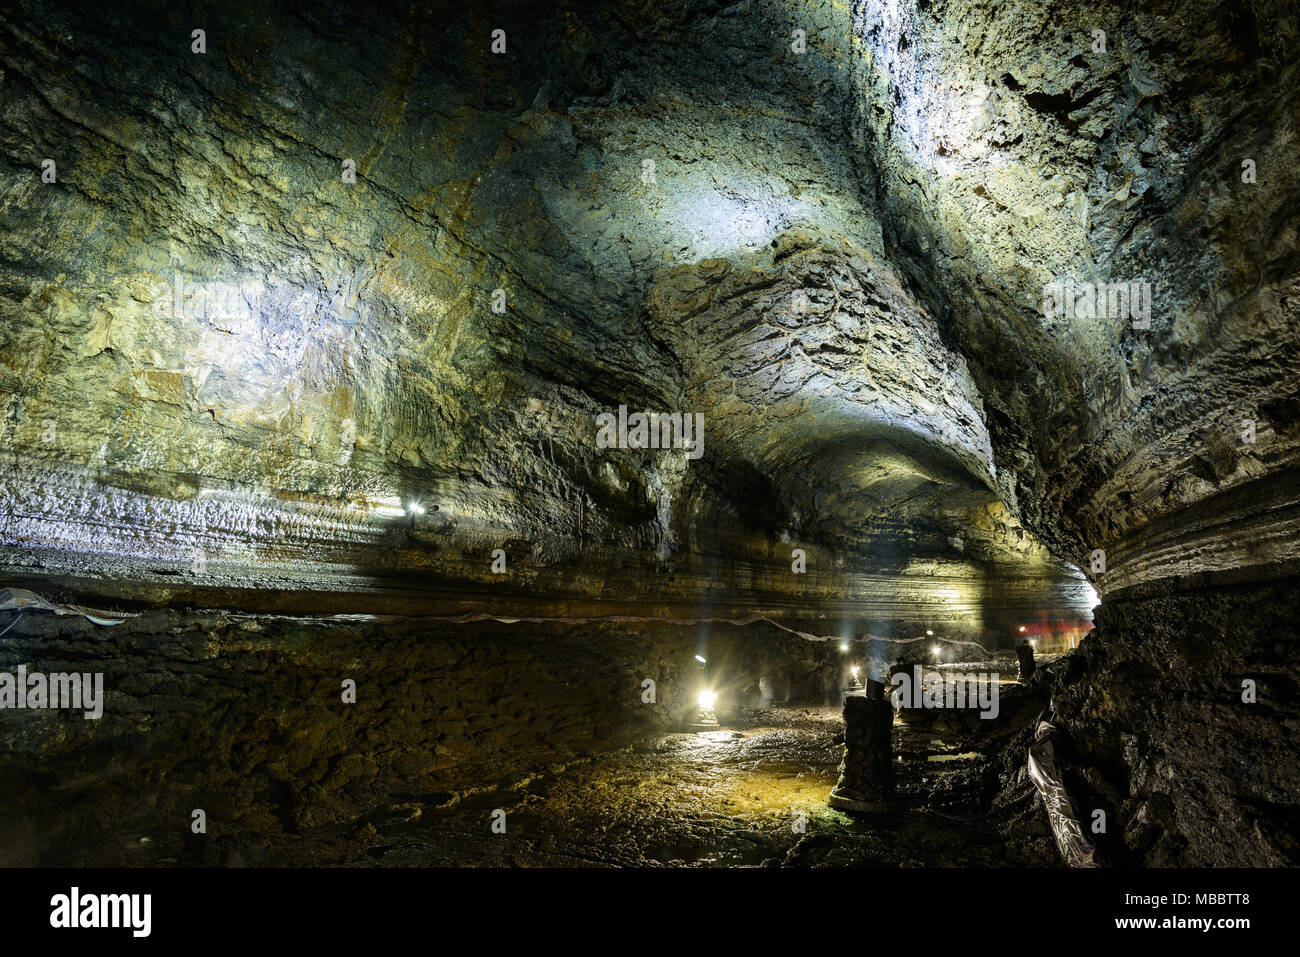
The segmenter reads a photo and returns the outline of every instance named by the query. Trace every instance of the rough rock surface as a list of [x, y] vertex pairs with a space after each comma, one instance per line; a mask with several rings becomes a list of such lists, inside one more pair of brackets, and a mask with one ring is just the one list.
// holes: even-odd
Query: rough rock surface
[[[255, 848], [275, 839], [335, 825], [356, 825], [366, 814], [406, 795], [433, 808], [448, 807], [523, 781], [545, 769], [608, 752], [654, 731], [679, 730], [695, 710], [697, 692], [706, 685], [718, 694], [717, 712], [725, 720], [754, 708], [794, 701], [824, 702], [837, 697], [843, 675], [839, 649], [766, 627], [716, 628], [707, 633], [672, 627], [636, 631], [610, 626], [455, 625], [404, 620], [365, 623], [154, 611], [107, 630], [77, 619], [30, 614], [14, 624], [0, 650], [0, 671], [105, 672], [103, 717], [92, 721], [69, 711], [0, 710], [0, 807], [0, 865], [149, 862], [173, 855], [216, 863], [225, 848]], [[195, 807], [207, 812], [209, 841], [191, 836], [188, 822]], [[355, 703], [345, 703], [343, 681], [355, 681]], [[653, 700], [647, 700], [646, 679], [655, 682]]]
[[[513, 592], [537, 601], [724, 603], [838, 619], [826, 596], [847, 596], [874, 629], [939, 620], [976, 635], [1045, 608], [1081, 618], [1091, 603], [1079, 573], [1038, 546], [999, 497], [993, 450], [976, 381], [890, 267], [878, 216], [853, 143], [848, 26], [832, 8], [812, 8], [810, 52], [796, 56], [785, 41], [803, 11], [756, 5], [666, 8], [648, 17], [634, 5], [597, 3], [561, 11], [501, 10], [511, 52], [492, 57], [485, 24], [458, 13], [401, 11], [359, 39], [344, 13], [211, 13], [208, 54], [191, 54], [184, 14], [142, 19], [122, 10], [7, 17], [3, 37], [7, 176], [3, 343], [5, 560], [15, 573], [73, 581], [80, 590], [157, 602], [276, 604], [272, 589], [373, 596], [373, 607], [402, 611], [401, 598], [456, 593], [499, 610]], [[704, 454], [595, 448], [594, 416], [626, 403], [633, 411], [697, 412], [705, 416]], [[985, 620], [971, 598], [1005, 586], [1007, 614]], [[488, 571], [493, 549], [506, 550], [514, 569], [507, 584]], [[810, 552], [808, 579], [789, 573], [795, 546]], [[40, 158], [59, 162], [57, 182], [40, 182]], [[357, 182], [342, 182], [342, 161], [355, 161]]]
[[[1037, 715], [1053, 708], [1066, 740], [1067, 783], [1091, 833], [1095, 810], [1106, 813], [1106, 830], [1095, 837], [1108, 859], [1121, 866], [1284, 866], [1300, 861], [1300, 768], [1295, 759], [1300, 726], [1300, 666], [1294, 610], [1294, 580], [1268, 585], [1222, 587], [1153, 598], [1107, 601], [1098, 607], [1097, 626], [1079, 647], [1036, 673], [1010, 724], [1020, 732], [1004, 744], [989, 804], [1013, 812], [1004, 829], [1027, 844], [1051, 842], [1041, 804], [1010, 806], [1026, 780], [1025, 753]], [[1249, 680], [1253, 701], [1245, 700]]]
[[[1292, 3], [1145, 3], [1140, 10], [1093, 2], [1000, 6], [902, 0], [854, 4], [853, 21], [864, 52], [853, 72], [863, 169], [875, 178], [887, 243], [979, 383], [1005, 500], [1042, 540], [1085, 565], [1093, 548], [1113, 552], [1101, 594], [1168, 577], [1221, 575], [1260, 565], [1267, 575], [1296, 558], [1295, 499], [1250, 535], [1260, 543], [1250, 555], [1236, 549], [1228, 521], [1189, 564], [1158, 560], [1128, 571], [1125, 558], [1142, 550], [1144, 531], [1164, 518], [1180, 525], [1180, 510], [1238, 489], [1272, 498], [1276, 479], [1294, 472], [1297, 452], [1297, 244], [1300, 175], [1295, 164], [1298, 27]], [[1044, 285], [1068, 277], [1078, 283], [1147, 280], [1154, 286], [1149, 330], [1117, 318], [1048, 319], [1043, 314]], [[1258, 180], [1243, 183], [1243, 160], [1253, 160]], [[1254, 444], [1241, 441], [1246, 419], [1254, 421]], [[1104, 52], [1096, 48], [1096, 29], [1105, 32]]]

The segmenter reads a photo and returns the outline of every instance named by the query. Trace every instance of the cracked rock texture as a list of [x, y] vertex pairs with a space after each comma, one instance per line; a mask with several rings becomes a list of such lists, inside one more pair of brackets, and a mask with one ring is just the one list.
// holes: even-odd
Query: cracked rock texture
[[[821, 560], [874, 571], [930, 560], [974, 590], [1024, 575], [1077, 581], [1080, 564], [1103, 595], [1167, 578], [1212, 581], [1247, 565], [1295, 571], [1296, 305], [1295, 40], [1285, 3], [1153, 5], [1131, 15], [1101, 4], [1007, 7], [892, 1], [851, 4], [581, 4], [545, 12], [507, 5], [488, 13], [378, 5], [357, 31], [353, 11], [211, 10], [208, 53], [190, 52], [190, 13], [16, 8], [3, 21], [3, 369], [7, 564], [32, 575], [59, 574], [86, 589], [165, 600], [293, 583], [328, 591], [407, 578], [473, 592], [495, 547], [532, 563], [511, 585], [530, 594], [590, 593], [594, 569], [637, 569], [606, 590], [642, 604], [645, 576], [672, 575], [677, 599], [696, 602], [713, 582], [745, 604], [775, 542], [836, 549]], [[595, 449], [593, 416], [618, 406], [705, 415], [706, 457]], [[1273, 502], [1247, 555], [1224, 529], [1199, 528], [1192, 562], [1152, 554], [1148, 535], [1238, 491]], [[1137, 331], [1126, 318], [1044, 318], [1045, 282], [1151, 282], [1151, 328]], [[399, 512], [411, 500], [440, 507], [411, 534]], [[944, 602], [918, 592], [907, 598], [924, 618]], [[489, 52], [491, 23], [508, 29], [506, 54]], [[1079, 589], [1056, 603], [1063, 614], [1090, 604]], [[1107, 578], [1090, 570], [1092, 550], [1108, 550]], [[772, 586], [803, 602], [796, 578]]]
[[[562, 770], [655, 731], [676, 730], [694, 713], [696, 692], [706, 683], [718, 692], [717, 711], [724, 721], [755, 707], [837, 699], [845, 676], [837, 649], [764, 626], [714, 629], [707, 635], [689, 629], [434, 623], [403, 619], [365, 623], [153, 611], [106, 631], [78, 619], [25, 617], [5, 636], [0, 669], [68, 673], [90, 669], [106, 671], [103, 717], [93, 721], [68, 711], [0, 711], [0, 733], [7, 746], [0, 760], [0, 866], [67, 864], [223, 863], [233, 854], [250, 863], [275, 863], [271, 847], [307, 834], [349, 835], [369, 812], [405, 797], [443, 811], [508, 788], [524, 788], [539, 769]], [[204, 809], [210, 824], [206, 840], [189, 834], [193, 809]], [[343, 701], [343, 680], [355, 681], [355, 704]], [[708, 669], [695, 666], [698, 651], [709, 659]]]
[[[850, 25], [829, 8], [670, 6], [650, 16], [631, 4], [590, 4], [562, 12], [503, 9], [510, 52], [494, 58], [482, 40], [488, 22], [445, 11], [393, 10], [358, 38], [346, 12], [212, 12], [207, 54], [190, 52], [188, 15], [171, 9], [149, 19], [100, 10], [6, 17], [3, 34], [6, 174], [3, 325], [5, 559], [19, 582], [58, 582], [114, 599], [313, 609], [334, 596], [402, 612], [434, 593], [480, 608], [557, 614], [582, 601], [657, 615], [700, 606], [821, 621], [855, 618], [877, 633], [938, 621], [967, 636], [999, 634], [1028, 614], [1085, 617], [1093, 599], [1079, 571], [1038, 544], [1003, 494], [977, 379], [891, 265], [852, 121]], [[703, 415], [704, 452], [596, 448], [594, 416], [618, 408]], [[816, 24], [808, 54], [789, 52], [788, 33], [806, 12]], [[59, 165], [54, 184], [32, 173], [48, 155]], [[809, 554], [807, 576], [792, 574], [795, 547]], [[496, 548], [509, 556], [504, 579], [489, 569]]]
[[[855, 3], [852, 16], [863, 55], [854, 61], [855, 133], [866, 174], [875, 179], [885, 234], [899, 264], [970, 367], [983, 399], [1003, 496], [1042, 541], [1085, 564], [1092, 549], [1107, 549], [1114, 559], [1097, 585], [1103, 595], [1164, 578], [1206, 581], [1251, 566], [1266, 574], [1296, 567], [1295, 497], [1287, 490], [1252, 555], [1241, 554], [1225, 526], [1191, 563], [1139, 562], [1148, 528], [1201, 502], [1217, 502], [1237, 489], [1274, 499], [1296, 464], [1299, 173], [1295, 167], [1298, 23], [1291, 3], [1150, 3], [1136, 9], [1091, 2], [1001, 6], [900, 1]], [[1128, 319], [1044, 319], [1043, 287], [1064, 278], [1083, 283], [1148, 280], [1152, 286], [1150, 330], [1136, 330]], [[1246, 159], [1254, 163], [1256, 182], [1242, 182]], [[1247, 418], [1254, 423], [1254, 443], [1241, 440]]]
[[[1089, 826], [1097, 809], [1106, 813], [1106, 831], [1095, 837], [1107, 859], [1120, 866], [1193, 867], [1293, 866], [1300, 858], [1300, 768], [1295, 759], [1300, 720], [1298, 640], [1293, 614], [1295, 581], [1278, 584], [1218, 588], [1162, 597], [1104, 602], [1098, 609], [1096, 629], [1078, 649], [1037, 672], [1020, 707], [1020, 734], [1002, 750], [992, 805], [1005, 806], [1025, 781], [1025, 752], [1038, 714], [1053, 706], [1065, 736], [1067, 783]], [[1012, 809], [1006, 831], [1027, 843], [1050, 838], [1043, 809], [1036, 803]]]

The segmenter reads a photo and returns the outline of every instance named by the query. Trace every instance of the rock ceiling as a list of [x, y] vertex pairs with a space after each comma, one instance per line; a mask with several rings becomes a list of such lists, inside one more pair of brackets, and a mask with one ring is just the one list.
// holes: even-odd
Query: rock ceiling
[[[1101, 3], [987, 5], [917, 0], [642, 4], [606, 0], [558, 7], [391, 4], [204, 15], [90, 7], [76, 15], [31, 6], [0, 17], [0, 147], [5, 185], [0, 211], [0, 555], [10, 578], [122, 599], [274, 608], [697, 617], [740, 614], [989, 628], [1037, 611], [1086, 617], [1093, 596], [1297, 567], [1297, 314], [1296, 19], [1286, 3], [1156, 2], [1122, 14]], [[596, 447], [595, 417], [618, 409], [702, 414], [706, 452]], [[1053, 316], [1042, 308], [1045, 285], [1148, 282], [1151, 320]], [[791, 572], [793, 550], [806, 552], [807, 574]], [[506, 52], [492, 53], [492, 30], [505, 29]]]

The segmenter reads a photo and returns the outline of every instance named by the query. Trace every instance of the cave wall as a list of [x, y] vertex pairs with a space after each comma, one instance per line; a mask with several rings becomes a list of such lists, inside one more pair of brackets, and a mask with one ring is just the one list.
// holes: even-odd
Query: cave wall
[[[672, 604], [817, 615], [818, 602], [840, 601], [825, 613], [981, 629], [967, 598], [1005, 584], [1008, 605], [1023, 593], [1079, 616], [1089, 605], [1078, 570], [1048, 553], [1000, 500], [982, 399], [964, 357], [945, 342], [934, 315], [903, 288], [884, 244], [874, 191], [858, 174], [851, 127], [853, 27], [834, 4], [671, 4], [651, 12], [621, 0], [594, 0], [559, 11], [509, 3], [484, 11], [378, 3], [358, 33], [350, 9], [124, 7], [16, 5], [0, 31], [7, 108], [0, 127], [0, 157], [7, 180], [0, 275], [0, 556], [13, 581], [158, 604], [282, 606], [288, 593], [364, 596], [372, 610], [405, 612], [434, 591], [486, 611], [554, 609], [564, 602], [623, 604], [622, 613], [661, 615]], [[625, 403], [632, 410], [701, 413], [706, 424], [704, 455], [596, 447], [594, 417]], [[492, 57], [487, 40], [494, 21], [509, 27], [509, 55]], [[789, 574], [794, 547], [806, 549], [813, 581]], [[208, 53], [190, 52], [194, 17], [206, 20]], [[496, 548], [510, 555], [508, 581], [489, 571]], [[793, 28], [809, 34], [807, 54], [789, 50]], [[43, 159], [58, 161], [57, 181], [41, 182]], [[341, 181], [343, 160], [356, 162], [356, 183]]]
[[[0, 710], [0, 807], [0, 866], [29, 865], [274, 862], [271, 846], [321, 828], [349, 840], [366, 816], [407, 800], [438, 808], [487, 795], [547, 769], [629, 744], [648, 731], [674, 729], [694, 714], [697, 693], [705, 682], [717, 692], [720, 718], [771, 703], [834, 701], [842, 685], [843, 658], [834, 645], [807, 641], [769, 626], [693, 628], [479, 622], [463, 624], [394, 620], [365, 623], [153, 611], [109, 629], [74, 618], [31, 613], [15, 623], [0, 645], [0, 672], [104, 672], [103, 717], [87, 721], [79, 711]], [[189, 825], [195, 807], [207, 812], [207, 840], [193, 839]], [[356, 704], [343, 703], [343, 680], [356, 681]], [[655, 682], [655, 702], [643, 702], [647, 677]]]
[[[1107, 572], [1092, 577], [1102, 595], [1197, 572], [1208, 578], [1291, 574], [1296, 556], [1294, 474], [1297, 458], [1297, 246], [1300, 175], [1295, 164], [1298, 28], [1291, 2], [1155, 2], [1137, 8], [1100, 2], [1005, 5], [996, 9], [959, 0], [862, 0], [851, 11], [862, 54], [854, 59], [855, 131], [864, 176], [875, 181], [884, 233], [896, 263], [967, 362], [983, 398], [1004, 500], [1042, 542], [1087, 570], [1093, 549], [1108, 550]], [[1144, 280], [1153, 284], [1150, 329], [1113, 318], [1045, 318], [1044, 285], [1067, 277], [1078, 283]], [[1181, 512], [1235, 489], [1266, 504], [1247, 523], [1256, 547], [1242, 551], [1235, 518], [1193, 545], [1191, 561], [1154, 561], [1143, 540], [1147, 528], [1203, 523]], [[1242, 181], [1247, 158], [1258, 179]]]
[[[1001, 801], [1014, 812], [1007, 831], [1021, 840], [1051, 843], [1045, 812], [1037, 801], [1015, 805], [1011, 801], [1025, 781], [1025, 754], [1035, 726], [1034, 712], [1054, 710], [1062, 735], [1061, 754], [1073, 800], [1091, 830], [1096, 809], [1106, 814], [1106, 830], [1094, 837], [1108, 862], [1121, 866], [1176, 867], [1294, 866], [1300, 859], [1300, 762], [1296, 762], [1300, 728], [1300, 646], [1294, 614], [1296, 579], [1276, 583], [1222, 586], [1104, 602], [1097, 608], [1096, 627], [1073, 653], [1037, 672], [1030, 687], [1032, 704], [1022, 707], [1022, 731], [1001, 757]], [[1245, 700], [1249, 680], [1254, 701]]]

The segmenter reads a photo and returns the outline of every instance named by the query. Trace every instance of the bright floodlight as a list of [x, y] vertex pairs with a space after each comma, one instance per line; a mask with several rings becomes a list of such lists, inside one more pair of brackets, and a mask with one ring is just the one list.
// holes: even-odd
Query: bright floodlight
[[704, 690], [699, 693], [698, 700], [699, 707], [707, 711], [712, 710], [716, 701], [716, 694], [712, 691], [708, 690]]
[[932, 647], [932, 652], [935, 656], [939, 656], [941, 653], [941, 648], [938, 644]]
[[706, 659], [702, 656], [698, 654], [694, 656], [697, 661], [702, 664], [707, 664]]
[[425, 513], [424, 507], [417, 501], [413, 501], [407, 505], [408, 512], [412, 515], [420, 515]]
[[849, 645], [846, 641], [840, 644], [840, 652], [849, 652]]
[[927, 629], [926, 631], [926, 635], [929, 636], [933, 636], [934, 632], [931, 630]]

